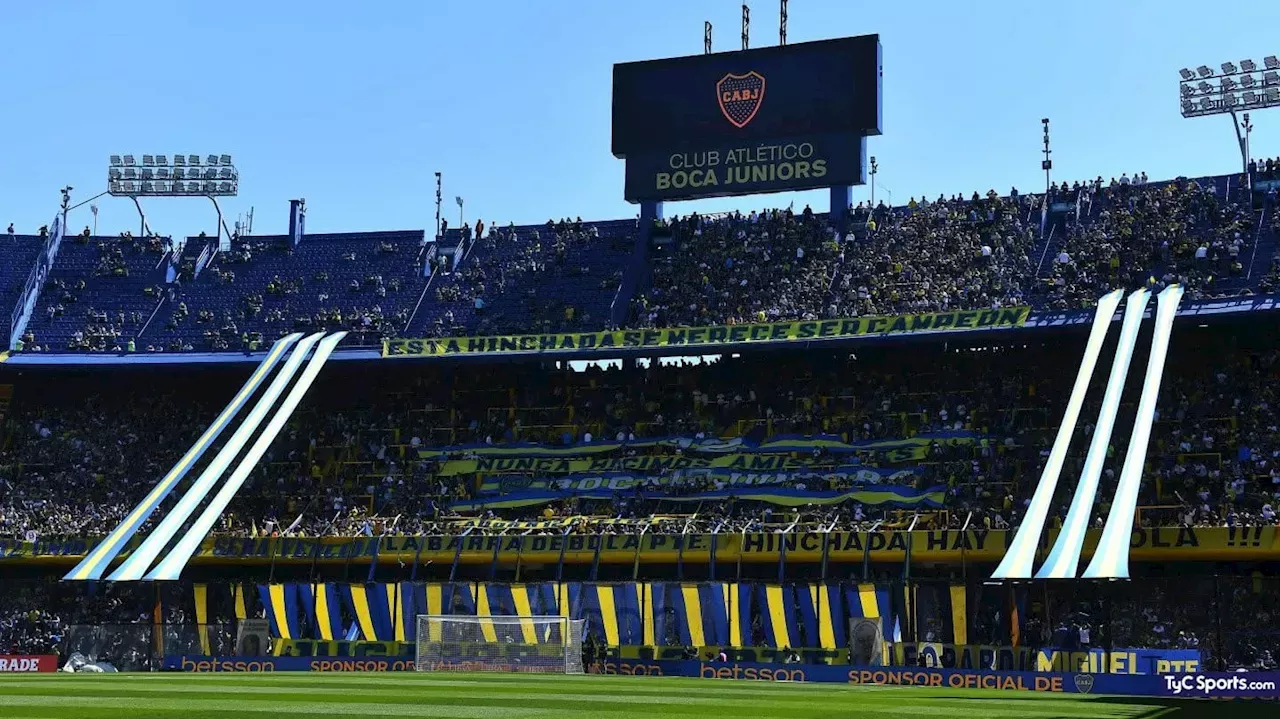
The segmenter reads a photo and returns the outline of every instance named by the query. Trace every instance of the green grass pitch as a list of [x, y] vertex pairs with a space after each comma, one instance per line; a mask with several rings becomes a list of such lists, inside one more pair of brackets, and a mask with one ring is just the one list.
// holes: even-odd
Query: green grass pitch
[[1221, 716], [1233, 719], [1254, 715], [1264, 706], [1200, 702], [1176, 704], [1162, 700], [1002, 691], [775, 683], [680, 678], [546, 675], [277, 673], [271, 674], [0, 675], [0, 719], [95, 719], [125, 717], [132, 719], [220, 719], [266, 717], [333, 719], [352, 717], [428, 717], [434, 719], [610, 719], [630, 716], [654, 719], [839, 719], [857, 717], [943, 717], [949, 719], [1037, 719], [1043, 717], [1116, 717]]

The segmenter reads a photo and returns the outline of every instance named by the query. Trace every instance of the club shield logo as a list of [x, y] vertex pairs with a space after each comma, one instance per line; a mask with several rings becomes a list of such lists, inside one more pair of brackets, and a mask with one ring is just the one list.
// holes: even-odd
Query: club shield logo
[[764, 76], [754, 71], [743, 74], [727, 74], [716, 83], [716, 91], [719, 106], [724, 116], [731, 124], [740, 129], [748, 125], [756, 115], [760, 108], [764, 99], [766, 83]]
[[524, 476], [511, 476], [500, 479], [500, 492], [507, 493], [523, 491], [530, 489], [533, 482], [532, 478]]

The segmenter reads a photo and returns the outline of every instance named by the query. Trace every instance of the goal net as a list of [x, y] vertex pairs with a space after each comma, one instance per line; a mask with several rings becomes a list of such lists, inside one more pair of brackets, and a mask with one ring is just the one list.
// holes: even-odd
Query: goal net
[[419, 615], [417, 619], [416, 670], [421, 671], [479, 671], [584, 674], [582, 658], [582, 639], [584, 620], [572, 620], [558, 616], [495, 616], [491, 617]]

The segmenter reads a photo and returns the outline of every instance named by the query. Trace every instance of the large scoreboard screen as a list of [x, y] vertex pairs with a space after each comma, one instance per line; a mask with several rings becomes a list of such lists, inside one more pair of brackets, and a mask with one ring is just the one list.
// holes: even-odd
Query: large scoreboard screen
[[626, 198], [631, 201], [677, 199], [798, 189], [862, 183], [864, 137], [881, 133], [881, 60], [877, 34], [740, 51], [614, 65], [612, 151], [627, 162]]

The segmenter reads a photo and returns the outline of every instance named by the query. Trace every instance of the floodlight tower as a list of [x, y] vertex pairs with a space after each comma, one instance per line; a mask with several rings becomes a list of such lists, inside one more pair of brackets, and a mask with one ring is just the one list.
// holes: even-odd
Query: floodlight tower
[[114, 197], [127, 197], [133, 201], [140, 217], [140, 232], [144, 237], [149, 230], [139, 197], [207, 197], [213, 204], [218, 217], [216, 227], [220, 249], [228, 249], [232, 233], [225, 223], [217, 198], [238, 196], [238, 172], [228, 154], [209, 154], [203, 161], [199, 154], [174, 155], [171, 164], [166, 156], [145, 154], [139, 164], [133, 155], [111, 155], [108, 176], [108, 193]]
[[[1238, 65], [1232, 62], [1224, 62], [1220, 64], [1221, 75], [1207, 65], [1200, 65], [1194, 70], [1185, 67], [1180, 70], [1180, 91], [1181, 113], [1184, 118], [1230, 114], [1241, 154], [1243, 171], [1247, 173], [1250, 160], [1249, 137], [1253, 128], [1249, 112], [1280, 107], [1280, 58], [1273, 54], [1263, 58], [1262, 66], [1250, 59], [1241, 60]], [[1243, 110], [1243, 120], [1236, 115]]]

